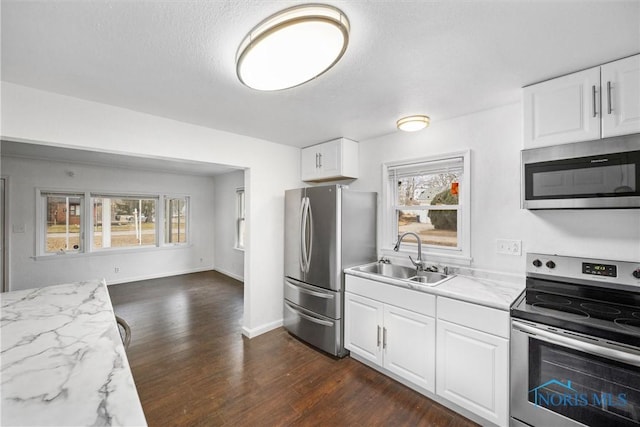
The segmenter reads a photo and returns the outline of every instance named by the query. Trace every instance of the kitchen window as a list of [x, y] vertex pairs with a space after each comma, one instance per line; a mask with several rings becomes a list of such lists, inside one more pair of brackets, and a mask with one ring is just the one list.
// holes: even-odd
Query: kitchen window
[[165, 209], [165, 227], [164, 240], [165, 244], [187, 244], [188, 216], [189, 197], [165, 197], [164, 203]]
[[153, 197], [119, 196], [94, 195], [91, 196], [92, 206], [92, 249], [96, 250], [112, 248], [127, 248], [143, 246], [156, 246], [157, 236], [155, 221], [157, 198]]
[[244, 249], [245, 227], [245, 192], [244, 188], [240, 188], [236, 190], [236, 207], [237, 211], [236, 226], [236, 243], [235, 248], [242, 250]]
[[[470, 151], [407, 161], [387, 163], [383, 167], [383, 173], [388, 179], [384, 189], [387, 206], [385, 222], [383, 249], [392, 249], [399, 235], [408, 232], [414, 232], [420, 236], [425, 253], [436, 258], [453, 259], [463, 262], [470, 262], [470, 190], [467, 177], [470, 171]], [[416, 239], [410, 235], [404, 238], [402, 249], [408, 244], [417, 245]], [[415, 247], [406, 251], [416, 251]]]
[[38, 189], [36, 226], [37, 232], [36, 257], [68, 254], [95, 253], [119, 250], [153, 249], [162, 246], [188, 245], [190, 197], [182, 195], [178, 196], [153, 194], [142, 195], [114, 193], [110, 194], [94, 193], [87, 191], [75, 191]]
[[39, 244], [41, 252], [45, 254], [63, 253], [70, 252], [80, 252], [82, 249], [82, 229], [84, 221], [82, 213], [84, 202], [84, 194], [59, 192], [40, 192], [41, 210], [42, 221], [40, 221], [42, 232], [38, 234], [44, 237]]

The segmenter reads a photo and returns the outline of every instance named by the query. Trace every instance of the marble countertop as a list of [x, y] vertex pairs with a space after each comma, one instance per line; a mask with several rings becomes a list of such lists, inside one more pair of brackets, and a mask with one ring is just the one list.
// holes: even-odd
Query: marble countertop
[[405, 287], [411, 289], [436, 295], [460, 300], [502, 310], [508, 311], [511, 305], [525, 288], [525, 279], [508, 281], [494, 280], [482, 277], [475, 277], [471, 275], [455, 274], [434, 286], [423, 285], [404, 280], [395, 279], [374, 274], [358, 271], [356, 267], [344, 269], [344, 273], [382, 282], [395, 286]]
[[435, 288], [438, 295], [508, 311], [511, 305], [522, 292], [525, 287], [524, 278], [521, 284], [460, 275], [455, 276]]
[[5, 293], [0, 295], [1, 319], [0, 328], [1, 356], [0, 363], [1, 381], [0, 424], [4, 426], [146, 426], [146, 421], [116, 324], [113, 310], [105, 282], [89, 281]]

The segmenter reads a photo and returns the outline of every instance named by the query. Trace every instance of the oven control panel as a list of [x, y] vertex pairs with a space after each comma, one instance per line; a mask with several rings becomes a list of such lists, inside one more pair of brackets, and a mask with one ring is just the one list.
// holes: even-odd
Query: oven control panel
[[600, 276], [617, 277], [617, 266], [613, 264], [604, 264], [600, 263], [582, 262], [582, 271], [584, 274]]
[[632, 285], [640, 288], [640, 262], [618, 261], [588, 258], [582, 258], [550, 254], [532, 253], [527, 253], [527, 274], [534, 274], [554, 277], [557, 278], [569, 278], [603, 282], [622, 285]]

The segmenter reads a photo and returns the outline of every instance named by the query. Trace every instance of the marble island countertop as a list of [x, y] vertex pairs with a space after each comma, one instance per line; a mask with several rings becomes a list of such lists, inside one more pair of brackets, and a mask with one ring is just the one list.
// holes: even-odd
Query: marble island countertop
[[508, 311], [511, 305], [525, 288], [525, 279], [507, 281], [497, 280], [481, 277], [473, 277], [473, 271], [469, 274], [455, 273], [435, 286], [423, 285], [406, 281], [360, 271], [355, 267], [344, 269], [345, 273], [393, 285], [407, 288], [440, 296], [447, 297], [502, 310]]
[[116, 324], [113, 310], [105, 282], [91, 281], [10, 292], [0, 295], [1, 319], [0, 327], [1, 355], [0, 363], [1, 381], [0, 424], [4, 426], [146, 426], [145, 418]]

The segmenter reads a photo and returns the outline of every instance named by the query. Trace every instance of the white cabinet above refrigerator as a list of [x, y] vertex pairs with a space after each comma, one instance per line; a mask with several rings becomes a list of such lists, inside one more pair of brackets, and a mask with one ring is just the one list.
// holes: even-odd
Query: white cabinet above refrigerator
[[341, 138], [301, 149], [301, 178], [303, 181], [318, 182], [345, 179], [354, 179], [358, 178], [359, 167], [358, 156], [358, 143], [354, 141], [344, 138]]

